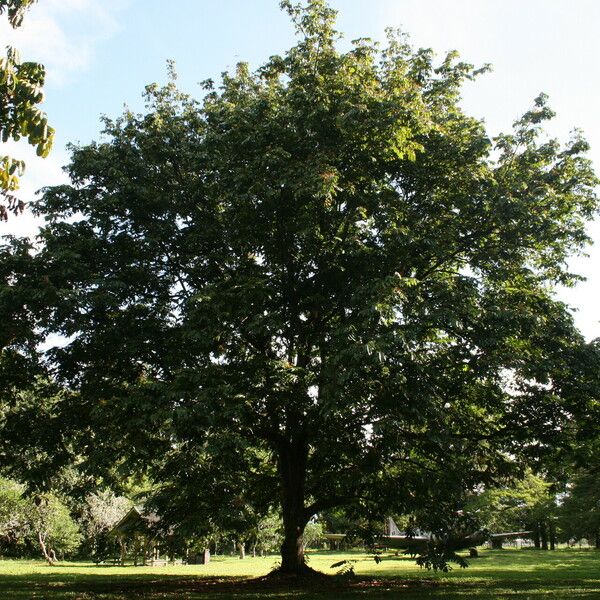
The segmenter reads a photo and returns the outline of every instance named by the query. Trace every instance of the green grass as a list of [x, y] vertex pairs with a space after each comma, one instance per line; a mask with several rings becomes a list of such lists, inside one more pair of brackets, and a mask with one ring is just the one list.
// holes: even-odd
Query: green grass
[[441, 600], [494, 599], [521, 600], [600, 598], [600, 553], [592, 550], [560, 550], [553, 552], [522, 550], [483, 551], [467, 570], [457, 568], [449, 573], [434, 573], [421, 570], [408, 558], [389, 555], [377, 566], [372, 559], [360, 553], [310, 553], [310, 566], [328, 573], [335, 573], [329, 565], [343, 559], [356, 560], [354, 578], [332, 578], [327, 582], [318, 581], [304, 588], [268, 581], [256, 582], [251, 579], [269, 573], [278, 557], [238, 559], [234, 557], [216, 558], [207, 566], [130, 567], [95, 566], [89, 563], [64, 563], [51, 568], [38, 561], [0, 561], [0, 599], [5, 600], [28, 600], [33, 599], [56, 600], [121, 600], [138, 599], [153, 600], [208, 600], [213, 599], [265, 600], [269, 598], [292, 600], [320, 600], [355, 599], [374, 600], [398, 598], [404, 600], [437, 599]]

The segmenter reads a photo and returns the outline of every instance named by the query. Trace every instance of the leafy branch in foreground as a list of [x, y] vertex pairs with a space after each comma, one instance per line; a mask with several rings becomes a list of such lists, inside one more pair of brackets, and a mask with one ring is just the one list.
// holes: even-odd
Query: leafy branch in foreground
[[[45, 77], [45, 69], [42, 64], [31, 62], [22, 62], [18, 51], [11, 47], [7, 47], [5, 56], [0, 57], [0, 139], [4, 144], [10, 139], [17, 141], [22, 137], [27, 138], [28, 143], [36, 147], [37, 156], [46, 157], [51, 150], [55, 130], [49, 126], [46, 115], [37, 105], [44, 101], [43, 88]], [[10, 211], [16, 214], [24, 210], [24, 203], [11, 193], [19, 188], [19, 178], [23, 173], [25, 166], [24, 161], [0, 154], [0, 194], [6, 199], [6, 204], [0, 204], [0, 220], [6, 220]], [[0, 14], [7, 12], [10, 25], [15, 28], [21, 25], [25, 12], [36, 0], [0, 0]]]

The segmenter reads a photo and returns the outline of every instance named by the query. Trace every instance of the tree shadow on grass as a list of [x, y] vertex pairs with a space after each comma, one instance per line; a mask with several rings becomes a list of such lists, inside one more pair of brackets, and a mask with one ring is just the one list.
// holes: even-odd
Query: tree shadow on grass
[[109, 573], [106, 569], [109, 565], [96, 566], [69, 564], [45, 573], [17, 573], [0, 575], [0, 599], [5, 600], [206, 600], [265, 600], [269, 599], [290, 600], [388, 600], [399, 598], [403, 600], [465, 600], [471, 598], [478, 600], [531, 600], [600, 598], [600, 553], [559, 551], [554, 553], [500, 551], [487, 553], [472, 561], [472, 567], [466, 570], [456, 569], [448, 574], [434, 576], [422, 571], [398, 574], [399, 563], [409, 560], [402, 556], [385, 558], [390, 567], [379, 573], [349, 578], [338, 577], [322, 578], [297, 585], [274, 578], [250, 579], [244, 577], [192, 574], [175, 574], [161, 571]]
[[332, 578], [328, 581], [299, 586], [283, 585], [276, 581], [213, 577], [157, 576], [122, 575], [110, 577], [101, 575], [88, 575], [84, 578], [63, 578], [59, 574], [37, 575], [3, 577], [0, 581], [0, 597], [4, 600], [42, 599], [47, 600], [123, 600], [141, 599], [148, 600], [208, 600], [212, 599], [263, 600], [270, 598], [296, 600], [329, 600], [360, 599], [377, 600], [397, 598], [404, 600], [430, 599], [463, 600], [470, 598], [485, 600], [504, 598], [528, 600], [555, 598], [600, 598], [600, 582], [565, 581], [551, 582], [487, 581], [415, 579], [360, 577], [350, 579]]

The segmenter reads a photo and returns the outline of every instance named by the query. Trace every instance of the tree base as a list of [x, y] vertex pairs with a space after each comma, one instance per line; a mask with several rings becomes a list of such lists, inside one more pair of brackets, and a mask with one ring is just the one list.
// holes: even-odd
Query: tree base
[[304, 564], [294, 571], [284, 570], [280, 567], [275, 569], [263, 577], [259, 578], [259, 580], [270, 581], [283, 581], [290, 582], [299, 581], [330, 580], [332, 577], [320, 571], [316, 570], [304, 563]]

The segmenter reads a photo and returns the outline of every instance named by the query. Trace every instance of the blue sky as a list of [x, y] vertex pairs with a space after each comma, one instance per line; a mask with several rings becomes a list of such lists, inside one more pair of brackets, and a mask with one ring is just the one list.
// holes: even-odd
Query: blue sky
[[[57, 133], [55, 149], [47, 160], [37, 159], [25, 143], [9, 144], [0, 150], [27, 160], [28, 166], [20, 194], [26, 200], [33, 198], [37, 188], [65, 180], [60, 167], [68, 161], [67, 142], [86, 142], [99, 137], [101, 114], [117, 117], [125, 104], [134, 109], [142, 108], [141, 93], [147, 83], [165, 80], [166, 59], [175, 59], [182, 89], [200, 95], [197, 82], [210, 77], [215, 79], [241, 59], [256, 67], [272, 54], [284, 52], [295, 40], [287, 16], [278, 9], [278, 0], [173, 0], [168, 4], [162, 0], [39, 0], [25, 17], [24, 27], [14, 33], [4, 21], [0, 25], [0, 44], [11, 43], [20, 49], [24, 59], [44, 62], [48, 71], [45, 108]], [[600, 120], [597, 113], [600, 94], [600, 35], [600, 1], [588, 0], [330, 0], [339, 13], [338, 29], [344, 33], [344, 43], [359, 36], [383, 40], [386, 26], [407, 30], [415, 45], [431, 47], [440, 53], [457, 48], [464, 59], [476, 64], [491, 63], [495, 69], [464, 89], [463, 105], [470, 114], [485, 119], [491, 135], [510, 128], [512, 122], [529, 107], [537, 93], [546, 91], [558, 116], [548, 131], [563, 140], [574, 127], [582, 128], [593, 147], [590, 155], [600, 170]], [[573, 290], [562, 290], [559, 295], [576, 310], [575, 319], [587, 338], [600, 337], [600, 224], [590, 226], [590, 233], [597, 242], [588, 259], [574, 259], [573, 268], [588, 280]], [[36, 224], [27, 214], [0, 226], [0, 233], [34, 233]]]

